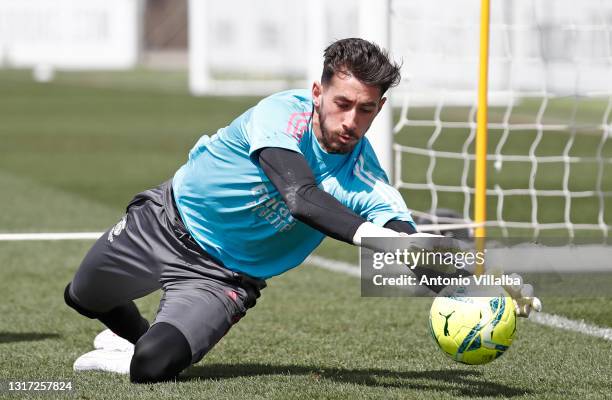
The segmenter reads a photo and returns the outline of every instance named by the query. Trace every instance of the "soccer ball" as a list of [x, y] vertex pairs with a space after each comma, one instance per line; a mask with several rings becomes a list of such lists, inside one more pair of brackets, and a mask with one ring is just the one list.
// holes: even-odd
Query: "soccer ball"
[[484, 364], [492, 361], [501, 356], [511, 345], [516, 329], [516, 317], [513, 303], [510, 297], [504, 294], [496, 297], [472, 297], [457, 295], [435, 298], [430, 311], [429, 325], [431, 334], [437, 344], [444, 353], [456, 361], [467, 364]]

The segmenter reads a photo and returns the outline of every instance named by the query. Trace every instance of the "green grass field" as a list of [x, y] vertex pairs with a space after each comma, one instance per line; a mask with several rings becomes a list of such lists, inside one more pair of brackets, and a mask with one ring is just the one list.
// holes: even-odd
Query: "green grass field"
[[[361, 298], [359, 279], [307, 265], [270, 280], [257, 306], [233, 329], [205, 359], [185, 372], [178, 383], [131, 385], [126, 377], [100, 373], [73, 374], [72, 363], [77, 356], [92, 349], [92, 339], [103, 327], [97, 322], [83, 318], [63, 304], [62, 292], [91, 243], [87, 241], [56, 242], [0, 242], [0, 279], [2, 291], [0, 334], [0, 380], [71, 380], [80, 399], [176, 398], [185, 399], [387, 398], [418, 399], [491, 398], [549, 399], [572, 398], [595, 399], [612, 398], [612, 342], [520, 320], [515, 343], [502, 358], [487, 366], [471, 367], [451, 362], [436, 347], [428, 332], [427, 316], [431, 299], [399, 298]], [[252, 98], [194, 98], [187, 95], [185, 75], [178, 73], [164, 74], [149, 72], [60, 74], [52, 84], [35, 84], [26, 71], [0, 71], [0, 210], [0, 232], [54, 232], [101, 231], [115, 223], [133, 194], [170, 178], [200, 134], [214, 131], [254, 103]], [[611, 299], [543, 299], [547, 311], [612, 328]], [[356, 262], [358, 254], [354, 248], [329, 239], [316, 253], [340, 261]], [[157, 293], [137, 302], [147, 317], [153, 318], [158, 299]], [[25, 396], [0, 391], [0, 398], [17, 398]], [[419, 140], [425, 133], [416, 131], [413, 140]]]

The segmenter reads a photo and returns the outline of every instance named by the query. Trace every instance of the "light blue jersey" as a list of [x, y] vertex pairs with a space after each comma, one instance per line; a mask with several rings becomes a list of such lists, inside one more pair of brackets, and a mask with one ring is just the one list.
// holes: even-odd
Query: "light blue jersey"
[[280, 274], [299, 265], [324, 240], [324, 234], [293, 218], [282, 198], [255, 159], [257, 150], [267, 147], [281, 147], [301, 153], [311, 168], [319, 187], [335, 197], [344, 205], [371, 222], [381, 226], [393, 219], [412, 222], [411, 216], [400, 194], [389, 184], [385, 173], [380, 167], [372, 147], [364, 137], [349, 154], [330, 154], [321, 148], [314, 134], [311, 120], [313, 105], [310, 92], [306, 90], [293, 90], [279, 93], [266, 98], [237, 118], [227, 127], [221, 129], [211, 137], [202, 136], [190, 152], [188, 162], [178, 170], [173, 179], [174, 196], [181, 216], [190, 233], [206, 252], [222, 262], [229, 269], [263, 279]]

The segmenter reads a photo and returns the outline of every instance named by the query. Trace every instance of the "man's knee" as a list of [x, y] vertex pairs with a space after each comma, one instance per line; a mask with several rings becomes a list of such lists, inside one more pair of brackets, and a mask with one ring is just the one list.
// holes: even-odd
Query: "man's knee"
[[185, 337], [178, 329], [171, 325], [166, 323], [159, 323], [152, 326], [150, 329], [136, 344], [130, 367], [130, 378], [133, 383], [152, 383], [166, 381], [175, 379], [182, 370], [188, 367], [191, 363], [191, 349]]
[[96, 312], [85, 308], [79, 304], [77, 302], [74, 298], [70, 293], [71, 283], [69, 283], [66, 287], [64, 291], [64, 299], [66, 304], [75, 310], [79, 313], [91, 319], [95, 319], [99, 318], [102, 313]]

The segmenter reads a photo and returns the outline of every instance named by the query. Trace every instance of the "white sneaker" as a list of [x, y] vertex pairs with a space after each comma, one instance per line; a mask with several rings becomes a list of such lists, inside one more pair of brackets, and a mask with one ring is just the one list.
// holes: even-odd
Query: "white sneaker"
[[73, 366], [74, 371], [100, 371], [111, 372], [121, 374], [129, 374], [131, 359], [132, 359], [133, 351], [119, 351], [113, 350], [99, 349], [81, 355], [74, 363]]
[[94, 348], [99, 349], [121, 351], [134, 351], [134, 345], [128, 341], [113, 333], [110, 329], [106, 329], [97, 335], [94, 340]]

